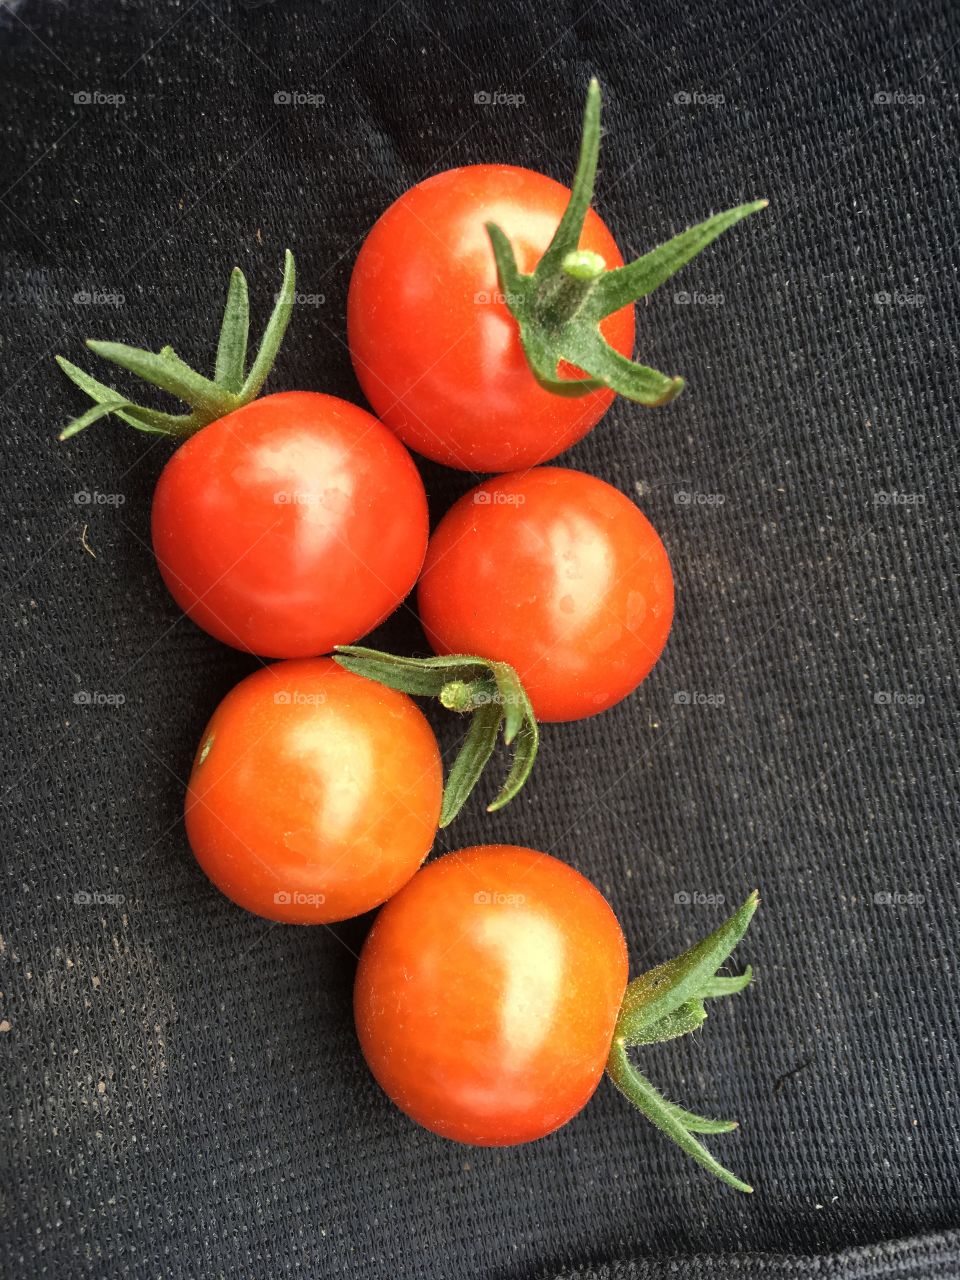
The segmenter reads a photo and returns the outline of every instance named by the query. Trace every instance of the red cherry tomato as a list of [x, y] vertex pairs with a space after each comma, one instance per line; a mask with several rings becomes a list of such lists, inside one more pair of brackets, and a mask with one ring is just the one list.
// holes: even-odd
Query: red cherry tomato
[[650, 671], [666, 643], [673, 615], [673, 579], [667, 554], [656, 531], [631, 500], [605, 482], [572, 469], [540, 468], [487, 481], [461, 498], [442, 519], [430, 542], [418, 590], [421, 619], [436, 653], [470, 653], [509, 663], [516, 669], [539, 719], [550, 721], [579, 719], [602, 711], [628, 695]]
[[[496, 266], [485, 222], [497, 222], [512, 243], [520, 271], [530, 273], [543, 255], [561, 219], [571, 192], [540, 173], [510, 166], [480, 165], [448, 170], [411, 188], [386, 210], [370, 232], [355, 263], [348, 298], [348, 337], [353, 364], [365, 395], [380, 418], [412, 449], [447, 466], [476, 471], [508, 470], [547, 461], [575, 443], [596, 424], [614, 398], [607, 388], [569, 399], [543, 389], [531, 373], [514, 320], [501, 297]], [[600, 255], [611, 268], [624, 265], [617, 246], [599, 216], [588, 211], [579, 246]], [[600, 326], [602, 335], [621, 355], [632, 355], [635, 329], [632, 304], [607, 317]]]
[[438, 825], [442, 785], [441, 763], [435, 737], [422, 713], [407, 696], [347, 672], [329, 658], [285, 662], [262, 669], [239, 683], [219, 705], [203, 735], [186, 793], [186, 829], [191, 846], [204, 872], [231, 900], [265, 918], [296, 923], [327, 923], [360, 914], [384, 902], [414, 874], [432, 845]]
[[288, 392], [263, 397], [210, 424], [186, 441], [167, 463], [157, 485], [152, 512], [153, 545], [162, 576], [180, 607], [204, 630], [235, 647], [271, 657], [310, 657], [363, 636], [393, 611], [412, 588], [423, 559], [428, 530], [425, 490], [410, 456], [389, 431], [364, 410], [337, 398], [308, 392]]
[[505, 1145], [538, 1139], [567, 1122], [592, 1097], [606, 1065], [628, 973], [626, 945], [620, 925], [602, 895], [578, 871], [546, 854], [515, 846], [481, 846], [449, 854], [427, 866], [380, 912], [361, 954], [355, 989], [355, 1018], [362, 1051], [376, 1079], [398, 1107], [423, 1126], [447, 1138], [478, 1145]]

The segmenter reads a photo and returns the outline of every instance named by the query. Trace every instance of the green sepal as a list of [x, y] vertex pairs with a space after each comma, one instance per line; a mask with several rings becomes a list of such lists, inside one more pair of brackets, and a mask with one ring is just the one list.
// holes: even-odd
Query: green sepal
[[295, 298], [295, 264], [289, 249], [285, 253], [283, 283], [249, 372], [245, 372], [249, 327], [249, 300], [246, 280], [240, 268], [234, 268], [230, 280], [217, 351], [214, 379], [209, 379], [189, 367], [168, 345], [156, 353], [122, 343], [88, 340], [86, 345], [93, 353], [130, 372], [148, 384], [174, 396], [189, 406], [190, 413], [176, 415], [141, 406], [58, 355], [55, 359], [70, 380], [94, 400], [95, 406], [70, 422], [59, 435], [63, 441], [100, 419], [111, 414], [137, 429], [173, 437], [185, 437], [255, 399], [271, 370], [290, 319]]
[[[598, 80], [590, 81], [584, 115], [579, 159], [568, 204], [550, 244], [531, 274], [520, 273], [510, 240], [495, 222], [486, 223], [505, 303], [518, 325], [520, 338], [530, 369], [540, 385], [553, 394], [575, 398], [605, 386], [634, 401], [650, 406], [668, 403], [684, 388], [682, 378], [670, 377], [624, 357], [607, 343], [599, 328], [602, 319], [654, 291], [722, 233], [751, 214], [767, 206], [767, 200], [752, 201], [724, 211], [683, 232], [628, 265], [607, 269], [598, 254], [577, 247], [591, 202], [599, 154], [601, 97]], [[581, 371], [583, 376], [560, 377], [561, 361]]]
[[733, 1188], [749, 1193], [753, 1188], [722, 1166], [693, 1135], [727, 1132], [736, 1126], [735, 1122], [710, 1120], [685, 1110], [664, 1098], [630, 1060], [627, 1048], [661, 1042], [684, 1035], [701, 1027], [707, 1015], [704, 1000], [736, 994], [744, 989], [753, 976], [750, 966], [737, 977], [720, 977], [717, 973], [743, 936], [760, 901], [756, 890], [724, 924], [683, 954], [646, 972], [628, 985], [620, 1008], [606, 1069], [613, 1082], [629, 1101], [697, 1162]]
[[243, 385], [249, 332], [249, 299], [247, 283], [240, 267], [234, 267], [231, 276], [218, 345], [215, 370], [215, 382], [234, 393], [239, 393]]
[[446, 655], [420, 659], [398, 656], [359, 646], [337, 646], [332, 656], [343, 668], [409, 695], [436, 698], [448, 709], [472, 715], [470, 728], [446, 779], [439, 826], [444, 827], [451, 823], [468, 799], [492, 755], [501, 729], [505, 743], [514, 749], [510, 770], [497, 796], [488, 807], [489, 813], [500, 809], [517, 795], [533, 769], [539, 745], [539, 730], [531, 703], [515, 670], [507, 664], [469, 655]]

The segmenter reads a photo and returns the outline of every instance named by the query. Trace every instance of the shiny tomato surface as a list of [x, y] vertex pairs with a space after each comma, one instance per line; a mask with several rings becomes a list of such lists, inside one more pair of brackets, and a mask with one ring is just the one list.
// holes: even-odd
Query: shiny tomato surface
[[193, 852], [208, 877], [233, 901], [262, 917], [294, 923], [327, 923], [360, 914], [384, 902], [416, 872], [432, 846], [438, 825], [442, 786], [441, 764], [435, 736], [418, 707], [406, 696], [343, 670], [330, 658], [282, 662], [256, 672], [237, 685], [218, 706], [201, 740], [186, 794], [186, 829]]
[[665, 645], [673, 615], [673, 580], [667, 552], [650, 522], [624, 494], [601, 480], [574, 470], [547, 467], [498, 477], [465, 494], [444, 517], [431, 538], [418, 590], [420, 615], [431, 644], [438, 653], [472, 653], [513, 664], [530, 697], [538, 719], [550, 721], [574, 720], [601, 712], [629, 694], [650, 671]]
[[393, 434], [363, 409], [334, 397], [309, 392], [287, 392], [261, 398], [205, 427], [178, 449], [166, 466], [157, 484], [152, 513], [153, 546], [162, 577], [178, 604], [201, 628], [234, 647], [271, 657], [313, 656], [362, 637], [397, 607], [415, 583], [426, 545], [428, 521], [424, 488], [412, 459]]
[[[496, 266], [485, 223], [495, 221], [512, 242], [520, 272], [530, 273], [546, 250], [570, 198], [568, 189], [540, 173], [506, 165], [477, 165], [445, 171], [411, 188], [386, 210], [369, 233], [355, 264], [348, 297], [348, 338], [354, 366], [365, 395], [380, 418], [412, 449], [447, 466], [476, 471], [506, 470], [547, 461], [572, 445], [595, 425], [615, 397], [605, 389], [570, 399], [542, 389], [531, 373], [520, 342], [517, 326], [501, 295]], [[601, 219], [591, 210], [587, 215], [579, 246], [599, 254], [610, 267], [624, 265], [617, 246]], [[633, 355], [635, 310], [630, 305], [603, 320], [600, 331], [621, 355]]]
[[377, 1081], [398, 1107], [420, 1124], [445, 1137], [477, 1145], [506, 1145], [538, 1139], [567, 1122], [592, 1096], [604, 1070], [627, 980], [627, 954], [623, 932], [609, 905], [594, 886], [570, 866], [546, 854], [516, 846], [480, 846], [448, 854], [421, 870], [380, 913], [362, 951], [355, 985], [355, 1018], [362, 1051]]

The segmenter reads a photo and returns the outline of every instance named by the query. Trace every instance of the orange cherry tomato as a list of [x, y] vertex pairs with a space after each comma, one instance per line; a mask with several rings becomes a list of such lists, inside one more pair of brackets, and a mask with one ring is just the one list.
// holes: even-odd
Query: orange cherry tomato
[[271, 657], [309, 657], [361, 638], [392, 612], [413, 587], [427, 546], [428, 520], [424, 487], [411, 457], [391, 432], [364, 410], [338, 398], [309, 392], [287, 392], [263, 397], [211, 423], [186, 441], [166, 464], [156, 488], [152, 513], [153, 546], [161, 573], [176, 602], [203, 630], [238, 648]]
[[605, 1067], [628, 974], [627, 950], [620, 925], [600, 892], [572, 867], [546, 854], [516, 846], [480, 846], [449, 854], [426, 866], [381, 911], [362, 951], [355, 985], [355, 1018], [362, 1051], [377, 1081], [401, 1110], [434, 1133], [465, 1143], [492, 1146], [532, 1141], [554, 1131], [580, 1110], [594, 1093]]
[[476, 487], [457, 502], [440, 522], [430, 542], [418, 590], [420, 614], [428, 637], [436, 653], [471, 653], [513, 665], [540, 720], [572, 720], [596, 714], [627, 696], [651, 670], [665, 645], [673, 615], [673, 580], [667, 553], [655, 529], [630, 499], [601, 480], [573, 470], [547, 467], [498, 477]]
[[436, 738], [421, 711], [404, 695], [344, 670], [329, 658], [283, 662], [260, 670], [239, 683], [218, 706], [202, 738], [188, 786], [185, 811], [187, 835], [198, 862], [215, 885], [238, 905], [269, 919], [297, 923], [327, 923], [360, 914], [384, 902], [414, 874], [433, 845], [440, 813], [442, 773]]
[[[407, 191], [378, 219], [359, 253], [350, 284], [347, 313], [349, 345], [357, 377], [376, 414], [412, 449], [447, 466], [476, 471], [506, 470], [546, 462], [576, 442], [596, 424], [612, 402], [615, 393], [605, 388], [577, 397], [560, 396], [541, 387], [530, 370], [515, 321], [502, 297], [486, 222], [495, 221], [511, 240], [520, 272], [530, 273], [543, 255], [561, 219], [570, 196], [568, 188], [538, 172], [504, 165], [475, 165], [444, 171]], [[623, 259], [609, 231], [594, 210], [587, 212], [579, 246], [600, 255], [609, 267], [623, 266]], [[599, 329], [621, 355], [631, 356], [636, 331], [632, 304], [605, 318]], [[567, 367], [565, 376], [580, 376]]]

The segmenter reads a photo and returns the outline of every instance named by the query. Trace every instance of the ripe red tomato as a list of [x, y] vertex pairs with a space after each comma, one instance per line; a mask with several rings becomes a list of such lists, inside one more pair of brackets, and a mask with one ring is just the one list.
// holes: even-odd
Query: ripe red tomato
[[469, 653], [512, 664], [525, 688], [539, 720], [572, 720], [596, 714], [627, 696], [651, 670], [666, 642], [673, 616], [673, 579], [667, 554], [656, 531], [631, 500], [605, 482], [577, 471], [549, 467], [497, 477], [471, 490], [451, 508], [431, 537], [418, 590], [420, 616], [431, 644], [437, 653]]
[[442, 771], [436, 740], [423, 714], [407, 696], [346, 671], [329, 658], [284, 662], [262, 669], [239, 683], [218, 706], [202, 738], [188, 786], [185, 811], [187, 835], [200, 866], [224, 894], [246, 909], [274, 920], [297, 923], [327, 923], [360, 914], [384, 902], [414, 874], [433, 844], [440, 814]]
[[424, 488], [411, 457], [391, 432], [364, 410], [335, 397], [305, 392], [286, 392], [260, 398], [209, 424], [186, 441], [170, 459], [159, 478], [152, 510], [153, 545], [161, 574], [180, 607], [204, 630], [237, 648], [272, 657], [307, 657], [360, 638], [390, 614], [411, 590], [422, 562], [429, 530]]
[[[520, 272], [530, 273], [545, 252], [571, 195], [567, 188], [540, 173], [504, 165], [476, 165], [445, 171], [408, 190], [378, 219], [359, 253], [350, 284], [347, 317], [350, 350], [358, 380], [378, 416], [412, 449], [447, 466], [476, 471], [506, 470], [546, 462], [582, 438], [599, 420], [615, 396], [605, 388], [572, 399], [543, 389], [531, 373], [515, 322], [502, 297], [486, 222], [496, 222], [512, 242]], [[587, 212], [579, 246], [600, 255], [611, 268], [624, 263], [610, 232], [593, 210]], [[634, 342], [634, 309], [631, 304], [605, 318], [600, 332], [621, 355], [631, 356]]]
[[355, 989], [355, 1018], [362, 1051], [377, 1081], [398, 1107], [423, 1126], [447, 1138], [478, 1145], [506, 1145], [538, 1139], [567, 1122], [592, 1097], [605, 1068], [628, 975], [626, 944], [620, 925], [603, 896], [578, 871], [546, 854], [515, 846], [480, 846], [449, 854], [428, 865], [380, 912], [361, 954]]

